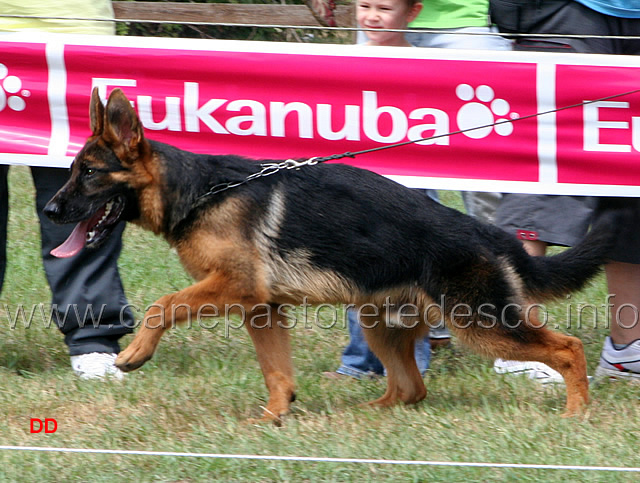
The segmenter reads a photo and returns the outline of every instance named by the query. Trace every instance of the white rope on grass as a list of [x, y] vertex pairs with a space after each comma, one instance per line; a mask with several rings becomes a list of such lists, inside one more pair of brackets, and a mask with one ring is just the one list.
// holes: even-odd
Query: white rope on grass
[[396, 460], [356, 458], [309, 457], [293, 456], [202, 453], [150, 451], [120, 450], [76, 448], [38, 447], [18, 446], [0, 446], [0, 450], [7, 450], [41, 452], [79, 453], [88, 454], [106, 454], [136, 456], [149, 456], [182, 457], [240, 460], [261, 460], [296, 462], [349, 463], [389, 465], [464, 467], [489, 468], [533, 469], [550, 470], [583, 471], [636, 472], [640, 472], [640, 467], [589, 466], [583, 465], [557, 465], [535, 464], [469, 462]]

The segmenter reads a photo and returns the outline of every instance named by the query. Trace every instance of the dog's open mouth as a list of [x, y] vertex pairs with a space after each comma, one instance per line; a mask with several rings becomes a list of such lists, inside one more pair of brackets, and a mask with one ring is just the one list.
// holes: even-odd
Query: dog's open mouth
[[125, 206], [124, 198], [117, 196], [109, 201], [104, 205], [92, 216], [88, 219], [78, 223], [71, 234], [64, 243], [51, 251], [51, 255], [60, 258], [66, 258], [74, 256], [84, 247], [98, 244], [107, 238], [119, 220]]

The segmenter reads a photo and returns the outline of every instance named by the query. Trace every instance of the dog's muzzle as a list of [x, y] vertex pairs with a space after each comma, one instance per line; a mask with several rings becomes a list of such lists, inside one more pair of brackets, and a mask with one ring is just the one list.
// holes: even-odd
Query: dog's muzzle
[[[116, 196], [100, 207], [92, 216], [85, 220], [79, 222], [64, 243], [51, 251], [51, 255], [60, 258], [66, 258], [74, 256], [85, 247], [97, 247], [107, 238], [120, 220], [125, 207], [125, 199], [121, 196]], [[53, 198], [45, 207], [43, 211], [54, 222], [63, 219], [63, 209]]]

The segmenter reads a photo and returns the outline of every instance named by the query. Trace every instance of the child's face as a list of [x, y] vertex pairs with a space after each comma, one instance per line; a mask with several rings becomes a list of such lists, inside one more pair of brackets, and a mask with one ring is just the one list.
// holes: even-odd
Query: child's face
[[[422, 3], [417, 3], [410, 7], [406, 0], [358, 0], [356, 10], [357, 21], [360, 26], [364, 28], [395, 29], [406, 29], [409, 23], [415, 19], [422, 7]], [[372, 45], [402, 45], [407, 43], [403, 33], [391, 32], [364, 31]]]

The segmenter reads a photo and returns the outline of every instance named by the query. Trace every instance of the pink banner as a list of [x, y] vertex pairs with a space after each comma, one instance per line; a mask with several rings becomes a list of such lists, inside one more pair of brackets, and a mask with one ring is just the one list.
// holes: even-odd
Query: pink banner
[[48, 73], [44, 44], [1, 42], [0, 61], [0, 153], [32, 155], [46, 155], [52, 128], [51, 118], [49, 114], [47, 94], [47, 81]]
[[[640, 87], [640, 59], [624, 56], [560, 55], [330, 45], [51, 35], [35, 43], [21, 35], [10, 35], [0, 45], [0, 163], [67, 166], [88, 135], [88, 99], [93, 86], [98, 86], [104, 99], [114, 87], [120, 87], [130, 99], [145, 125], [147, 137], [193, 151], [217, 154], [235, 153], [259, 159], [305, 158], [366, 150], [409, 141], [419, 142], [343, 160], [415, 187], [568, 194], [597, 194], [640, 195], [640, 92], [537, 117], [516, 120], [532, 114], [623, 93]], [[428, 140], [421, 139], [480, 126], [474, 130]]]

